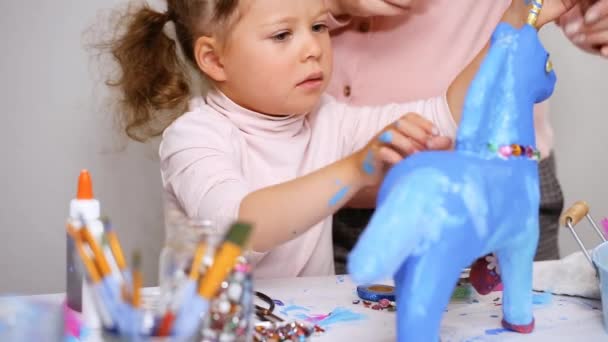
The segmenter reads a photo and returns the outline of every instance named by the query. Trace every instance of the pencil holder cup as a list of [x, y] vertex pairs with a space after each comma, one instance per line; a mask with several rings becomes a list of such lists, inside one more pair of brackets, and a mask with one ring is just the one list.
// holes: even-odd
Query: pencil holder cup
[[[169, 306], [176, 293], [180, 293], [180, 288], [186, 286], [198, 244], [202, 242], [204, 246], [204, 254], [198, 267], [198, 273], [202, 278], [213, 263], [215, 254], [223, 240], [224, 235], [232, 221], [223, 217], [214, 217], [210, 219], [194, 220], [185, 218], [180, 212], [169, 212], [166, 221], [167, 236], [165, 245], [161, 254], [159, 265], [159, 280], [161, 293], [159, 303], [160, 313]], [[238, 260], [230, 274], [223, 282], [219, 291], [209, 303], [209, 310], [201, 322], [200, 329], [200, 341], [213, 342], [218, 341], [249, 341], [252, 335], [253, 299], [253, 290], [251, 266], [247, 257], [243, 255]]]
[[604, 242], [593, 250], [592, 254], [592, 258], [593, 262], [597, 269], [599, 275], [600, 281], [601, 298], [602, 304], [604, 327], [605, 331], [608, 332], [608, 242]]
[[165, 243], [159, 259], [159, 279], [160, 295], [159, 302], [161, 310], [171, 299], [172, 295], [188, 281], [188, 277], [192, 266], [192, 262], [198, 243], [203, 242], [207, 245], [206, 252], [199, 266], [199, 271], [208, 267], [212, 261], [210, 258], [211, 254], [217, 247], [221, 236], [217, 228], [214, 223], [208, 220], [196, 220], [187, 218], [180, 211], [168, 211], [166, 217], [165, 223], [166, 231]]

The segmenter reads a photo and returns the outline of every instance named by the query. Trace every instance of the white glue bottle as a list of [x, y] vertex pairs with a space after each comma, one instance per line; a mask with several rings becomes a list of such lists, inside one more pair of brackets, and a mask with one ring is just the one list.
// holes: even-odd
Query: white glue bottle
[[[84, 274], [78, 264], [79, 258], [72, 239], [68, 236], [67, 241], [66, 266], [66, 294], [67, 304], [69, 308], [82, 314], [83, 323], [89, 328], [96, 329], [101, 328], [101, 323], [96, 310], [96, 306], [94, 296], [90, 287], [84, 279]], [[100, 220], [100, 204], [98, 200], [94, 199], [93, 194], [91, 177], [87, 170], [82, 170], [79, 177], [77, 194], [76, 198], [71, 200], [69, 212], [69, 223], [78, 230], [83, 228], [83, 220], [96, 241], [101, 245], [104, 232], [103, 224]]]

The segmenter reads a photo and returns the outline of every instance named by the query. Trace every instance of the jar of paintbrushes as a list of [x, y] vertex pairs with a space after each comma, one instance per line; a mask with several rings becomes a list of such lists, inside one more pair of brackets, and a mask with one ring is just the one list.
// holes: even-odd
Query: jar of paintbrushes
[[[247, 340], [251, 329], [252, 305], [251, 272], [246, 259], [241, 255], [252, 229], [251, 225], [240, 222], [231, 223], [226, 229], [218, 229], [219, 225], [204, 221], [172, 219], [161, 261], [161, 294], [152, 306], [147, 302], [146, 289], [142, 289], [141, 258], [137, 254], [130, 266], [125, 263], [119, 272], [112, 271], [109, 260], [123, 253], [104, 253], [105, 248], [89, 237], [87, 224], [83, 221], [80, 229], [68, 224], [68, 233], [74, 243], [86, 274], [86, 279], [94, 294], [96, 310], [103, 323], [103, 335], [106, 340], [117, 341], [163, 341], [168, 340], [191, 341], [234, 341]], [[104, 241], [115, 236], [105, 233]]]
[[[174, 318], [174, 308], [187, 299], [181, 293], [190, 291], [189, 287], [198, 286], [201, 291], [201, 279], [210, 275], [211, 269], [216, 262], [226, 234], [232, 222], [228, 218], [216, 216], [206, 219], [187, 219], [180, 211], [168, 211], [166, 217], [166, 241], [159, 262], [159, 280], [161, 292], [159, 305], [161, 320], [159, 327], [159, 335], [168, 334]], [[199, 332], [202, 341], [245, 341], [250, 339], [252, 328], [253, 302], [252, 298], [253, 292], [251, 269], [246, 257], [240, 251], [234, 266], [226, 277], [222, 279], [220, 288], [214, 293], [208, 293], [212, 298], [209, 302], [208, 311], [201, 323]]]

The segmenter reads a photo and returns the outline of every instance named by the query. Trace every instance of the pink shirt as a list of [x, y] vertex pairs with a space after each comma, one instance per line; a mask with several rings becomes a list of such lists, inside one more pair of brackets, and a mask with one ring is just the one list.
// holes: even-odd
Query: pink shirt
[[[179, 118], [164, 131], [160, 149], [161, 173], [168, 209], [179, 209], [191, 217], [205, 218], [226, 217], [236, 219], [241, 201], [250, 192], [305, 175], [349, 155], [363, 146], [384, 127], [409, 111], [417, 112], [434, 122], [439, 118], [451, 117], [445, 96], [402, 104], [392, 104], [379, 107], [353, 107], [337, 102], [328, 95], [323, 96], [317, 109], [306, 115], [296, 115], [279, 118], [267, 116], [248, 110], [236, 104], [220, 92], [211, 90], [205, 99], [197, 97], [191, 101], [189, 111]], [[313, 276], [334, 274], [331, 223], [331, 217], [327, 217], [302, 235], [265, 253], [252, 253], [256, 270], [256, 277], [280, 277]], [[438, 121], [437, 127], [442, 135], [454, 135], [455, 125]]]
[[[487, 42], [504, 12], [510, 4], [510, 0], [427, 0], [418, 2], [420, 7], [415, 13], [394, 17], [357, 18], [346, 22], [333, 22], [332, 39], [334, 51], [334, 69], [328, 92], [340, 101], [355, 105], [380, 105], [386, 103], [407, 101], [435, 96], [445, 93], [452, 80], [465, 68]], [[537, 136], [537, 146], [544, 157], [548, 156], [553, 144], [552, 130], [546, 117], [548, 105], [544, 103], [535, 107], [535, 124]]]

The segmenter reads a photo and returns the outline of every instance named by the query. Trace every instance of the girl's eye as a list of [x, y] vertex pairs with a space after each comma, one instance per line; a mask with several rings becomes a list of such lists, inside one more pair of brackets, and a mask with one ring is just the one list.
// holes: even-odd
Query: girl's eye
[[272, 39], [279, 42], [287, 40], [290, 37], [291, 33], [287, 31], [283, 31], [285, 32], [281, 32], [272, 36]]
[[328, 26], [324, 23], [320, 23], [313, 25], [313, 27], [312, 28], [314, 32], [323, 32], [327, 30], [328, 30]]

